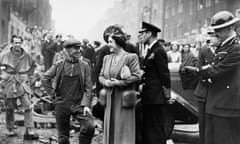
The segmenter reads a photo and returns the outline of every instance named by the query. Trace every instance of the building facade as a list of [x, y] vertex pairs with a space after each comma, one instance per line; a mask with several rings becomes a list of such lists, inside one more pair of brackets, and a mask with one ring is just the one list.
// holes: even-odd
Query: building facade
[[1, 46], [8, 41], [8, 24], [10, 17], [10, 3], [9, 5], [8, 0], [1, 0], [0, 3], [0, 46]]
[[164, 26], [163, 36], [165, 40], [172, 41], [187, 42], [200, 41], [202, 40], [206, 31], [207, 26], [209, 26], [211, 21], [211, 17], [217, 12], [221, 10], [226, 10], [230, 11], [238, 16], [240, 16], [240, 1], [238, 0], [165, 0], [164, 5], [164, 16], [163, 20]]
[[[159, 27], [162, 29], [163, 27], [163, 4], [164, 0], [117, 0], [116, 2], [115, 0], [113, 7], [109, 9], [99, 21], [96, 26], [96, 28], [92, 30], [92, 34], [93, 33], [91, 37], [95, 39], [102, 40], [102, 34], [105, 28], [110, 25], [114, 24], [118, 24], [121, 25], [126, 32], [131, 35], [131, 39], [133, 42], [137, 42], [138, 32], [141, 27], [142, 20], [143, 21], [149, 22]], [[162, 33], [160, 33], [159, 35], [160, 39], [162, 37]], [[99, 36], [95, 35], [99, 33]]]
[[24, 37], [28, 38], [29, 36], [26, 31], [26, 27], [40, 26], [46, 29], [52, 29], [52, 17], [51, 19], [52, 8], [50, 4], [49, 0], [1, 0], [0, 3], [0, 45], [1, 45], [10, 41], [10, 37], [14, 34], [23, 36]]

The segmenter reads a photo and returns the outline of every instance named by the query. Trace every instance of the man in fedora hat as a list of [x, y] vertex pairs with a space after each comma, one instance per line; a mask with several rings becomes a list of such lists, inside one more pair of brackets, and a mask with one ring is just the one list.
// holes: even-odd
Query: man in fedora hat
[[239, 135], [240, 131], [240, 88], [239, 90], [240, 85], [239, 81], [240, 79], [240, 45], [238, 41], [236, 33], [234, 30], [234, 24], [240, 20], [235, 18], [231, 12], [225, 11], [220, 11], [215, 14], [212, 18], [211, 25], [215, 32], [215, 35], [220, 43], [217, 47], [214, 54], [213, 60], [210, 64], [202, 66], [197, 69], [196, 70], [202, 78], [208, 80], [208, 90], [206, 96], [206, 118], [205, 139], [205, 144], [235, 144], [240, 143], [240, 139]]
[[[92, 119], [90, 107], [91, 101], [91, 90], [92, 86], [90, 69], [88, 64], [83, 60], [79, 59], [80, 47], [80, 41], [70, 38], [63, 43], [66, 53], [66, 57], [58, 62], [52, 65], [48, 71], [43, 75], [42, 81], [46, 91], [50, 95], [54, 95], [55, 105], [56, 120], [58, 135], [58, 144], [69, 144], [70, 119], [71, 115], [78, 120], [81, 126], [80, 129], [79, 144], [90, 144], [94, 133], [93, 119]], [[54, 89], [51, 82], [54, 78]]]
[[170, 97], [170, 75], [168, 67], [168, 60], [167, 55], [165, 51], [159, 43], [157, 38], [157, 34], [162, 31], [158, 27], [146, 22], [142, 22], [142, 28], [139, 32], [141, 35], [142, 41], [146, 44], [148, 44], [149, 48], [147, 53], [143, 61], [143, 67], [144, 72], [143, 77], [143, 86], [141, 95], [142, 97], [143, 110], [143, 114], [142, 143], [145, 144], [165, 144], [167, 136], [164, 129], [163, 116], [163, 108], [167, 101]]

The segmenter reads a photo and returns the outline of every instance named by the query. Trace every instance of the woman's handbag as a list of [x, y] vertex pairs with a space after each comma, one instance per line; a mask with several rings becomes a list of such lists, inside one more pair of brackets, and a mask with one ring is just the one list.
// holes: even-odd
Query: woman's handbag
[[107, 92], [106, 88], [102, 88], [99, 92], [99, 100], [98, 100], [100, 104], [100, 105], [105, 106], [106, 106]]
[[[136, 91], [132, 89], [129, 89], [125, 90], [122, 94], [122, 107], [125, 108], [131, 108], [135, 107], [135, 105], [137, 97]], [[130, 78], [132, 74], [131, 73], [130, 68], [125, 64], [123, 64], [121, 69], [120, 72], [120, 78], [124, 80], [126, 80]], [[125, 61], [124, 59], [123, 63]]]
[[137, 98], [137, 94], [135, 90], [127, 90], [123, 92], [122, 95], [122, 107], [125, 108], [131, 108], [135, 107], [135, 105]]
[[131, 72], [128, 66], [127, 65], [123, 65], [121, 69], [120, 74], [121, 79], [127, 80], [125, 79], [127, 79], [131, 76]]

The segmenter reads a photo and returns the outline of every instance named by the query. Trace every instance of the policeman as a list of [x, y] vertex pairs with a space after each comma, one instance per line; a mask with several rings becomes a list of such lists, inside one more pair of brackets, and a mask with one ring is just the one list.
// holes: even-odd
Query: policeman
[[207, 65], [202, 66], [198, 69], [199, 75], [205, 79], [211, 80], [209, 85], [208, 90], [206, 97], [206, 116], [205, 139], [205, 144], [235, 144], [240, 143], [240, 139], [239, 135], [240, 131], [240, 88], [239, 90], [240, 84], [239, 82], [240, 78], [240, 44], [238, 43], [237, 36], [234, 30], [234, 24], [240, 20], [235, 18], [231, 12], [225, 11], [220, 11], [212, 17], [211, 25], [215, 32], [215, 34], [220, 43], [220, 44], [216, 49], [212, 63]]
[[[81, 126], [80, 129], [79, 144], [90, 144], [94, 133], [93, 118], [92, 120], [90, 107], [91, 101], [91, 91], [92, 85], [89, 65], [83, 60], [79, 59], [80, 45], [80, 41], [73, 39], [69, 39], [64, 42], [64, 47], [67, 54], [65, 59], [52, 65], [50, 69], [44, 74], [42, 81], [46, 91], [51, 95], [55, 94], [55, 106], [56, 120], [58, 135], [58, 140], [59, 144], [69, 144], [70, 117], [72, 116], [76, 118], [79, 122]], [[54, 79], [54, 87], [53, 89], [51, 81]]]
[[[198, 113], [199, 131], [200, 136], [199, 139], [199, 144], [204, 144], [204, 140], [205, 124], [205, 111], [206, 97], [208, 90], [208, 85], [209, 85], [206, 79], [201, 79], [199, 80], [194, 92], [194, 97], [195, 95], [198, 105]], [[214, 54], [215, 49], [213, 45], [214, 38], [213, 38], [206, 40], [206, 45], [203, 47], [199, 49], [198, 60], [198, 65], [199, 67], [204, 65], [211, 64], [212, 60], [213, 60]], [[212, 29], [208, 29], [208, 32], [207, 32], [209, 36], [213, 35], [214, 31]]]
[[168, 67], [168, 60], [167, 55], [165, 51], [159, 43], [157, 37], [157, 33], [161, 31], [159, 28], [149, 23], [142, 22], [142, 28], [140, 32], [144, 43], [149, 45], [148, 51], [143, 61], [143, 68], [144, 72], [143, 79], [143, 87], [141, 95], [142, 95], [143, 111], [143, 132], [142, 134], [143, 144], [166, 144], [166, 137], [164, 129], [163, 118], [163, 112], [162, 114], [163, 107], [170, 95], [170, 90], [169, 92], [170, 84], [170, 75]]

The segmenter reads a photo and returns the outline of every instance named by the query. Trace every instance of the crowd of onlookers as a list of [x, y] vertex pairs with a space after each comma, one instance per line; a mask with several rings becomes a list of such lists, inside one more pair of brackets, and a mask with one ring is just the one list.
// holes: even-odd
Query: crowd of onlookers
[[[180, 74], [183, 89], [195, 89], [201, 82], [208, 85], [204, 88], [212, 88], [207, 84], [212, 83], [211, 78], [212, 74], [216, 74], [218, 77], [217, 69], [213, 68], [220, 66], [214, 63], [220, 63], [224, 56], [217, 56], [215, 51], [222, 47], [223, 47], [225, 41], [221, 41], [221, 44], [213, 38], [220, 38], [209, 34], [214, 37], [207, 37], [205, 41], [197, 41], [193, 43], [189, 43], [167, 42], [162, 39], [157, 39], [156, 33], [161, 31], [152, 26], [145, 28], [139, 32], [139, 40], [135, 45], [131, 40], [131, 36], [121, 32], [120, 36], [116, 34], [108, 35], [108, 39], [104, 41], [107, 43], [103, 44], [99, 41], [95, 41], [91, 42], [87, 39], [83, 39], [79, 41], [73, 38], [73, 36], [69, 35], [65, 37], [61, 34], [54, 35], [51, 31], [47, 31], [40, 28], [34, 27], [27, 30], [31, 34], [31, 38], [23, 38], [18, 36], [14, 36], [16, 41], [2, 46], [1, 50], [4, 51], [11, 47], [12, 53], [22, 54], [20, 47], [24, 49], [35, 62], [36, 67], [35, 71], [39, 72], [39, 74], [51, 70], [52, 66], [56, 66], [63, 61], [69, 59], [69, 67], [71, 64], [73, 72], [75, 60], [81, 59], [83, 63], [87, 63], [86, 69], [89, 67], [90, 75], [93, 84], [90, 90], [95, 90], [95, 94], [99, 97], [100, 101], [99, 92], [105, 87], [109, 88], [114, 87], [118, 88], [124, 86], [122, 79], [118, 80], [110, 74], [112, 68], [118, 69], [119, 65], [118, 65], [121, 61], [132, 62], [129, 66], [131, 70], [136, 70], [133, 77], [134, 84], [142, 78], [143, 81], [147, 79], [142, 76], [144, 75], [143, 69], [147, 74], [144, 76], [149, 76], [151, 80], [142, 83], [151, 85], [153, 81], [160, 77], [158, 72], [162, 72], [165, 67], [167, 70], [166, 74], [161, 77], [167, 76], [167, 79], [170, 81], [169, 68], [167, 67], [169, 63], [175, 63], [179, 65], [178, 70], [177, 70]], [[229, 34], [231, 39], [224, 39], [229, 41], [234, 38], [229, 45], [239, 44], [239, 27], [233, 30], [229, 28]], [[99, 107], [93, 107], [93, 115], [98, 117], [103, 120], [104, 110], [103, 106], [99, 105]], [[162, 78], [160, 83], [153, 84], [158, 89], [160, 84], [161, 84], [165, 95], [165, 90], [170, 88], [170, 83], [165, 84]], [[77, 79], [70, 79], [64, 87], [69, 89], [68, 84]], [[159, 51], [154, 51], [152, 43], [158, 47]], [[209, 56], [211, 60], [201, 58], [202, 54], [205, 57]], [[221, 51], [218, 53], [226, 55], [226, 51]], [[202, 88], [196, 88], [203, 92], [204, 87]], [[228, 90], [231, 86], [227, 85], [226, 89]], [[235, 61], [230, 60], [226, 62], [230, 63]], [[219, 31], [214, 32], [220, 36]], [[153, 107], [151, 107], [150, 111], [154, 111]], [[147, 39], [149, 33], [152, 35]], [[104, 63], [108, 68], [103, 67]], [[122, 62], [122, 67], [126, 66]], [[209, 73], [204, 72], [209, 69]], [[78, 80], [75, 85], [79, 85]], [[156, 95], [161, 92], [156, 91]], [[157, 78], [150, 77], [155, 75]], [[159, 54], [155, 58], [155, 54]], [[14, 65], [17, 61], [13, 61]], [[107, 62], [111, 60], [111, 64]], [[206, 108], [204, 104], [202, 108]], [[108, 113], [111, 108], [109, 106]], [[201, 113], [205, 116], [205, 112]], [[72, 51], [76, 52], [76, 56], [73, 52]], [[107, 54], [110, 57], [105, 57]], [[137, 55], [128, 54], [133, 53]], [[160, 65], [163, 67], [156, 67]], [[199, 76], [206, 76], [203, 78]], [[151, 95], [152, 93], [144, 95]], [[156, 61], [152, 61], [153, 58]], [[151, 72], [152, 69], [155, 72]], [[156, 72], [156, 75], [152, 74]], [[201, 130], [202, 133], [205, 130]], [[116, 102], [117, 105], [118, 100]]]

